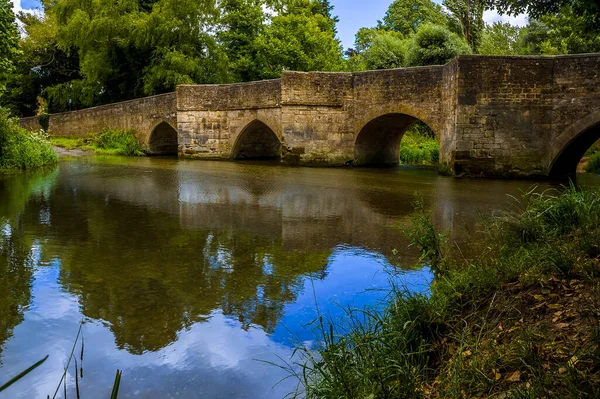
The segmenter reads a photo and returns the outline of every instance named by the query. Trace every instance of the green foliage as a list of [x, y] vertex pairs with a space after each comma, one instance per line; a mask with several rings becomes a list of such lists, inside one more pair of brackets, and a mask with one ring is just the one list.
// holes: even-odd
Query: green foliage
[[473, 50], [477, 52], [481, 43], [483, 31], [485, 26], [483, 18], [483, 13], [485, 9], [485, 4], [484, 0], [444, 0], [444, 6], [451, 12], [451, 24], [458, 26], [458, 31]]
[[585, 171], [589, 173], [596, 173], [600, 174], [600, 152], [597, 152], [592, 155], [591, 155], [589, 160], [585, 168]]
[[522, 48], [521, 52], [524, 54], [542, 54], [546, 55], [583, 53], [600, 51], [600, 30], [592, 30], [586, 29], [586, 21], [584, 17], [577, 14], [574, 8], [569, 6], [562, 8], [557, 14], [547, 14], [542, 16], [537, 20], [532, 20], [529, 25], [523, 29], [519, 42]]
[[479, 47], [479, 53], [485, 55], [518, 55], [517, 41], [521, 32], [521, 28], [514, 26], [509, 23], [495, 22], [492, 24], [486, 26], [483, 32], [481, 44]]
[[259, 62], [263, 67], [262, 78], [275, 78], [280, 76], [282, 70], [287, 69], [302, 71], [339, 71], [343, 69], [341, 44], [335, 37], [335, 19], [323, 13], [322, 3], [315, 0], [290, 0], [286, 7], [283, 11], [272, 17], [269, 25], [265, 30], [265, 34], [258, 39], [258, 44], [260, 55]]
[[0, 0], [0, 97], [2, 96], [5, 88], [5, 85], [10, 75], [14, 70], [14, 66], [16, 59], [20, 54], [19, 43], [19, 34], [12, 8], [12, 2], [9, 0]]
[[93, 140], [93, 146], [101, 153], [107, 153], [112, 155], [135, 156], [144, 156], [145, 152], [134, 135], [133, 131], [126, 131], [115, 129], [103, 129]]
[[368, 70], [399, 68], [405, 64], [404, 60], [405, 56], [407, 43], [400, 34], [390, 31], [382, 31], [373, 36], [371, 44], [362, 55], [365, 66]]
[[412, 38], [409, 44], [405, 62], [409, 66], [438, 65], [444, 65], [455, 57], [460, 54], [470, 54], [472, 51], [468, 44], [456, 34], [441, 26], [433, 25], [423, 25]]
[[436, 138], [432, 135], [427, 134], [431, 131], [425, 130], [423, 132], [414, 127], [405, 133], [402, 139], [400, 147], [400, 163], [405, 164], [434, 164], [439, 162], [440, 147]]
[[249, 81], [262, 79], [261, 66], [258, 62], [258, 37], [264, 33], [266, 16], [262, 8], [263, 4], [260, 0], [227, 0], [220, 2], [221, 12], [221, 23], [223, 28], [218, 34], [218, 38], [226, 53], [228, 60], [230, 72], [234, 81]]
[[57, 159], [56, 154], [44, 136], [40, 133], [31, 133], [19, 126], [16, 120], [7, 118], [6, 116], [0, 116], [0, 170], [21, 170], [30, 169], [50, 164], [56, 163]]
[[447, 16], [443, 11], [441, 6], [430, 0], [395, 0], [389, 7], [382, 21], [378, 22], [378, 29], [391, 30], [399, 33], [407, 37], [417, 32], [422, 25], [427, 24], [434, 24], [444, 26], [447, 24]]

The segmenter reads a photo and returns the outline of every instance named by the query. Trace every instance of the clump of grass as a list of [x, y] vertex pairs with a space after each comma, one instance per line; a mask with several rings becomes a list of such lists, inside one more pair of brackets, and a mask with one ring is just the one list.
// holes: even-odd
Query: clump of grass
[[68, 149], [78, 149], [95, 152], [102, 155], [135, 156], [142, 156], [146, 155], [146, 151], [141, 146], [134, 135], [133, 131], [125, 131], [117, 129], [103, 129], [100, 133], [84, 138], [62, 137], [53, 137], [51, 141], [53, 145]]
[[600, 190], [581, 191], [571, 185], [563, 190], [540, 193], [533, 190], [514, 200], [515, 210], [495, 215], [485, 222], [483, 229], [470, 239], [472, 256], [467, 256], [453, 248], [436, 232], [421, 202], [417, 202], [416, 210], [407, 233], [422, 252], [421, 263], [428, 266], [437, 265], [429, 296], [417, 295], [395, 289], [384, 311], [348, 309], [344, 324], [318, 320], [317, 337], [320, 344], [316, 352], [301, 347], [300, 371], [291, 371], [299, 380], [298, 396], [313, 398], [379, 398], [548, 397], [598, 397], [600, 393], [600, 342], [597, 331], [600, 317], [598, 283], [600, 266]]
[[100, 132], [93, 142], [96, 148], [108, 154], [130, 156], [142, 156], [146, 155], [145, 151], [140, 145], [132, 131], [125, 131], [117, 129], [105, 129]]
[[57, 159], [56, 154], [46, 139], [44, 132], [32, 133], [20, 127], [15, 119], [0, 115], [0, 170], [26, 170], [56, 163]]
[[405, 133], [402, 139], [400, 147], [400, 163], [405, 164], [437, 164], [439, 161], [439, 157], [440, 149], [438, 141], [431, 135], [418, 129], [411, 129]]
[[599, 173], [600, 175], [600, 152], [596, 152], [591, 155], [585, 168], [586, 173]]

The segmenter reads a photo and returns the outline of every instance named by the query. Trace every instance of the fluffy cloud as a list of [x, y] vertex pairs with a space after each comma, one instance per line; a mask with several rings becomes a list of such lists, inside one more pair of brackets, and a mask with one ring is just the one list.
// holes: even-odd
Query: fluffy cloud
[[528, 21], [528, 18], [526, 14], [520, 14], [516, 16], [501, 15], [500, 16], [496, 10], [489, 10], [484, 12], [484, 21], [489, 24], [500, 21], [504, 22], [508, 22], [512, 24], [512, 25], [521, 26], [521, 27], [527, 25]]

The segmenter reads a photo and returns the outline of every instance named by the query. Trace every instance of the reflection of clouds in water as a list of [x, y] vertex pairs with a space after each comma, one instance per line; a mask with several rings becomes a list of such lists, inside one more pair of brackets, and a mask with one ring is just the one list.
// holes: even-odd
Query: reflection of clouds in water
[[[105, 397], [105, 390], [111, 387], [116, 368], [125, 370], [120, 397], [196, 397], [203, 392], [210, 397], [219, 397], [224, 392], [231, 392], [224, 397], [264, 398], [281, 397], [292, 389], [292, 385], [283, 385], [275, 391], [270, 390], [286, 373], [274, 367], [260, 362], [255, 359], [277, 362], [279, 356], [289, 360], [292, 350], [273, 342], [265, 332], [258, 328], [243, 330], [238, 322], [225, 316], [219, 311], [214, 311], [205, 323], [197, 323], [179, 333], [176, 341], [161, 350], [137, 355], [116, 348], [113, 335], [108, 327], [97, 321], [85, 322], [83, 329], [85, 344], [84, 369], [86, 377], [79, 382], [86, 398]], [[64, 369], [76, 335], [81, 315], [76, 297], [63, 292], [57, 283], [59, 272], [59, 264], [55, 262], [52, 266], [38, 267], [33, 288], [34, 299], [25, 317], [26, 322], [17, 327], [15, 337], [6, 344], [7, 353], [20, 353], [6, 359], [3, 366], [8, 370], [22, 370], [48, 353], [49, 358], [30, 379], [24, 379], [11, 388], [11, 397], [19, 398], [42, 397], [53, 394]], [[74, 388], [73, 370], [71, 365], [68, 388], [72, 392]], [[79, 355], [80, 347], [78, 343], [75, 353]], [[167, 381], [177, 381], [173, 386]], [[236, 387], [228, 387], [233, 382]]]

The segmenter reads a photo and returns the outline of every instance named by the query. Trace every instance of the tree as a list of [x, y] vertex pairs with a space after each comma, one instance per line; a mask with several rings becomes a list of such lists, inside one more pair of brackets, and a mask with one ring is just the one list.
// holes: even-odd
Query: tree
[[250, 81], [262, 78], [261, 74], [262, 68], [258, 60], [258, 38], [264, 33], [266, 16], [263, 10], [263, 3], [258, 0], [222, 0], [220, 4], [222, 14], [220, 31], [217, 36], [227, 56], [230, 73], [233, 81]]
[[479, 53], [486, 55], [518, 55], [517, 41], [521, 32], [521, 28], [510, 24], [511, 23], [495, 22], [491, 25], [487, 25], [483, 32]]
[[0, 95], [2, 95], [6, 81], [9, 76], [14, 70], [15, 66], [14, 64], [15, 60], [20, 53], [19, 44], [19, 33], [14, 14], [12, 10], [12, 3], [8, 0], [0, 0]]
[[335, 28], [336, 19], [324, 14], [323, 2], [319, 0], [290, 0], [285, 8], [281, 8], [278, 14], [272, 17], [270, 24], [265, 30], [264, 35], [259, 38], [260, 58], [259, 62], [263, 65], [262, 77], [267, 78], [280, 77], [282, 69], [289, 69], [301, 71], [338, 71], [342, 69], [342, 46], [336, 37]]
[[537, 20], [531, 20], [528, 26], [522, 29], [521, 33], [517, 42], [518, 51], [522, 54], [535, 55], [541, 54], [546, 55], [583, 53], [600, 51], [600, 34], [592, 31], [586, 30], [587, 22], [584, 16], [578, 15], [572, 7], [566, 6], [558, 14], [548, 14], [541, 17]]
[[446, 26], [448, 20], [447, 16], [443, 11], [440, 5], [430, 0], [395, 0], [388, 9], [382, 21], [378, 22], [378, 29], [391, 30], [401, 33], [405, 36], [409, 36], [415, 33], [422, 24], [434, 24]]
[[428, 24], [422, 26], [412, 38], [408, 46], [406, 57], [406, 66], [444, 65], [455, 57], [460, 54], [470, 54], [472, 51], [468, 44], [456, 34], [441, 26]]
[[363, 54], [365, 65], [367, 69], [383, 69], [398, 68], [404, 66], [406, 49], [407, 44], [405, 40], [401, 38], [401, 35], [395, 32], [387, 32], [383, 31], [374, 36], [372, 43], [369, 47]]
[[479, 47], [485, 25], [483, 18], [483, 14], [485, 7], [483, 0], [444, 0], [445, 7], [450, 11], [451, 15], [459, 29], [462, 36], [475, 52]]

